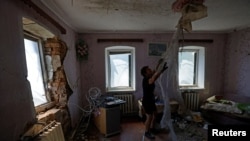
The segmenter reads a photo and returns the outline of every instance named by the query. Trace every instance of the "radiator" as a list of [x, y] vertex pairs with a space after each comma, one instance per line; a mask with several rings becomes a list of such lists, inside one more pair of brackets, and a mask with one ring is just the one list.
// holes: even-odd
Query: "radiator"
[[125, 103], [120, 105], [120, 110], [121, 108], [122, 115], [128, 115], [133, 114], [135, 113], [134, 108], [134, 99], [133, 94], [117, 94], [113, 95], [114, 97], [125, 101], [127, 102]]
[[197, 111], [199, 108], [199, 94], [196, 92], [183, 92], [183, 99], [187, 109], [194, 111]]
[[65, 141], [63, 132], [62, 127], [60, 122], [54, 122], [50, 124], [45, 128], [44, 127], [43, 132], [39, 135], [38, 139], [40, 140], [38, 141]]

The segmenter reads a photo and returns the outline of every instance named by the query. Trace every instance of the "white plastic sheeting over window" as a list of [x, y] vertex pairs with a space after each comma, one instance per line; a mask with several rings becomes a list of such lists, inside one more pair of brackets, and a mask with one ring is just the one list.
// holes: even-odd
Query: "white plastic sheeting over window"
[[45, 88], [43, 78], [43, 74], [42, 69], [40, 56], [39, 45], [37, 41], [30, 40], [28, 39], [24, 39], [25, 47], [25, 51], [26, 59], [28, 74], [27, 78], [30, 83], [31, 87], [34, 105], [37, 106], [43, 104], [47, 102], [45, 91]]
[[109, 55], [110, 59], [110, 63], [111, 67], [110, 66], [111, 72], [111, 87], [129, 87], [130, 84], [129, 83], [130, 78], [129, 77], [129, 72], [130, 64], [129, 59], [131, 55], [130, 53], [125, 53], [123, 54], [111, 54]]
[[179, 56], [178, 55], [179, 61], [179, 85], [181, 89], [204, 89], [205, 77], [205, 47], [199, 46], [183, 46], [185, 47], [180, 47]]

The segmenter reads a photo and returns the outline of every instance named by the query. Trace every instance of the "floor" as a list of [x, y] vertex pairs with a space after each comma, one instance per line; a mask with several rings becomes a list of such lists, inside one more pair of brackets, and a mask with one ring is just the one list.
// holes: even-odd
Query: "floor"
[[[148, 138], [144, 137], [144, 119], [134, 116], [132, 117], [122, 117], [121, 120], [121, 132], [106, 137], [105, 135], [101, 134], [94, 124], [90, 121], [88, 125], [88, 127], [84, 132], [76, 133], [74, 139], [69, 141], [150, 141]], [[164, 129], [163, 131], [162, 129], [156, 134], [155, 135], [155, 141], [206, 141], [207, 139], [207, 130], [205, 127], [205, 122], [200, 123], [202, 122], [197, 123], [192, 121], [179, 120], [179, 121], [175, 118], [172, 123], [173, 123], [173, 128], [174, 134], [171, 134], [169, 130]], [[176, 138], [173, 140], [170, 135], [175, 135]]]

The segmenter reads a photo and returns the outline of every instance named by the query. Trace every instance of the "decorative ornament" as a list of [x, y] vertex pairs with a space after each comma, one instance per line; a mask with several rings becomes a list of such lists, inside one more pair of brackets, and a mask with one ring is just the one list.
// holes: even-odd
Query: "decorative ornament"
[[84, 40], [80, 39], [77, 40], [79, 41], [77, 41], [75, 46], [76, 48], [76, 55], [78, 60], [80, 61], [84, 60], [88, 60], [88, 54], [89, 56], [88, 51], [88, 46]]

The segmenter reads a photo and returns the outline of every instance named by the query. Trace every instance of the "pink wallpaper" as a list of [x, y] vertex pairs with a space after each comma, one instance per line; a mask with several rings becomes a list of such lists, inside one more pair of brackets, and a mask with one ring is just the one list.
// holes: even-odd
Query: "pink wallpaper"
[[[125, 45], [132, 46], [136, 48], [136, 90], [134, 93], [136, 99], [142, 98], [142, 90], [141, 85], [142, 77], [140, 74], [140, 68], [145, 65], [148, 65], [153, 68], [157, 62], [160, 57], [156, 57], [148, 56], [148, 44], [153, 42], [164, 43], [168, 43], [171, 39], [173, 34], [171, 33], [159, 34], [161, 33], [133, 34], [125, 33], [121, 34], [117, 33], [116, 34], [102, 33], [96, 34], [82, 34], [79, 36], [88, 43], [90, 52], [89, 55], [89, 60], [81, 62], [81, 69], [82, 91], [85, 95], [90, 87], [99, 87], [104, 95], [106, 94], [105, 89], [105, 55], [104, 51], [105, 47], [116, 45]], [[198, 42], [185, 44], [186, 45], [195, 45], [204, 46], [206, 49], [206, 56], [205, 63], [206, 61], [205, 70], [206, 68], [205, 77], [206, 77], [205, 86], [207, 88], [198, 91], [201, 95], [201, 101], [205, 98], [211, 95], [223, 92], [223, 88], [224, 52], [225, 40], [226, 34], [207, 34], [189, 33], [185, 33], [185, 39], [211, 39], [214, 41], [211, 43]], [[98, 43], [96, 39], [116, 39], [118, 38], [125, 39], [132, 38], [143, 39], [143, 42], [119, 42], [121, 43], [114, 42], [110, 42]]]
[[[39, 1], [34, 1], [42, 8], [56, 20], [58, 20], [63, 27], [65, 28], [67, 33], [62, 35], [58, 29], [49, 22], [43, 17], [36, 12], [29, 6], [25, 5], [23, 1], [9, 0], [0, 0], [0, 25], [1, 29], [0, 36], [0, 41], [1, 45], [0, 50], [0, 95], [1, 93], [0, 112], [1, 117], [0, 120], [0, 141], [14, 141], [18, 140], [28, 126], [35, 122], [36, 118], [35, 108], [34, 107], [32, 98], [30, 85], [26, 78], [27, 74], [25, 55], [23, 38], [23, 30], [22, 17], [27, 17], [34, 20], [40, 24], [45, 26], [49, 30], [66, 42], [68, 48], [68, 52], [65, 61], [64, 65], [67, 76], [70, 82], [71, 86], [77, 81], [77, 77], [80, 74], [79, 69], [79, 65], [75, 58], [75, 52], [74, 47], [75, 37], [76, 33], [62, 22], [45, 8], [43, 6]], [[74, 106], [69, 107], [72, 121], [73, 125], [78, 122], [82, 112]], [[74, 92], [70, 98], [70, 101], [79, 104], [78, 94], [80, 94], [80, 89], [76, 87], [73, 87]]]
[[226, 56], [225, 57], [225, 87], [224, 85], [225, 94], [233, 94], [239, 96], [245, 97], [249, 97], [250, 99], [250, 89], [249, 85], [250, 81], [250, 28], [247, 29], [238, 31], [230, 33], [228, 36], [228, 40], [225, 49]]

